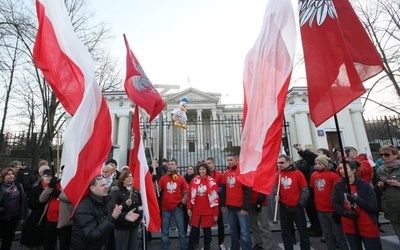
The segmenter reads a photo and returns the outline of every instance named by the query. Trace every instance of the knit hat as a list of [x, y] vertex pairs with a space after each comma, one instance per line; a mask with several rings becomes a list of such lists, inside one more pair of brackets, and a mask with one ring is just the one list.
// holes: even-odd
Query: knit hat
[[44, 165], [40, 167], [39, 167], [38, 171], [40, 177], [41, 175], [42, 177], [44, 170], [49, 169], [51, 169], [48, 167], [50, 166]]
[[107, 166], [109, 163], [112, 163], [116, 165], [117, 166], [118, 165], [116, 160], [114, 159], [110, 159], [106, 162]]
[[43, 175], [49, 175], [53, 176], [53, 172], [49, 169], [45, 169], [43, 172]]
[[328, 157], [324, 155], [322, 155], [318, 156], [315, 160], [315, 161], [319, 161], [325, 165], [327, 168], [329, 165], [329, 159]]

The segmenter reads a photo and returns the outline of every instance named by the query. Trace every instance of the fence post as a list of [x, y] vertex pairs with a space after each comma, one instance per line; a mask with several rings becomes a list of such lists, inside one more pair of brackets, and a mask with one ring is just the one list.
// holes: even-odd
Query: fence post
[[390, 130], [389, 122], [386, 115], [385, 117], [384, 115], [385, 123], [385, 124], [387, 128], [389, 137], [390, 137], [391, 145], [394, 145], [394, 143]]

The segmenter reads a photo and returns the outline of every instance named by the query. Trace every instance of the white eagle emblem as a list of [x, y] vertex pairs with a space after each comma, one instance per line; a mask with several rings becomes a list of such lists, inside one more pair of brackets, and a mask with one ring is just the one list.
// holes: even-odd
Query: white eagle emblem
[[177, 187], [177, 183], [172, 181], [173, 182], [168, 182], [166, 186], [168, 194], [169, 193], [174, 193]]
[[212, 190], [208, 196], [210, 203], [210, 207], [214, 207], [219, 205], [218, 202], [218, 195], [216, 191], [214, 189], [213, 192]]
[[301, 27], [308, 22], [310, 29], [315, 18], [317, 26], [321, 26], [323, 22], [324, 22], [328, 15], [333, 19], [337, 19], [337, 13], [332, 0], [299, 0], [299, 13], [300, 13], [299, 17], [300, 27]]
[[315, 180], [315, 185], [318, 191], [323, 191], [326, 185], [326, 180], [324, 179], [319, 178]]
[[281, 177], [281, 183], [283, 188], [286, 189], [290, 189], [290, 187], [292, 183], [292, 179], [287, 177], [286, 175], [285, 177]]
[[191, 197], [195, 197], [197, 192], [195, 188], [192, 188], [191, 193]]
[[204, 196], [206, 192], [207, 188], [205, 185], [201, 184], [200, 184], [197, 189], [197, 192], [199, 196]]
[[236, 182], [236, 179], [234, 175], [230, 175], [232, 176], [228, 176], [227, 181], [228, 187], [232, 188], [232, 186], [233, 188]]
[[139, 91], [143, 91], [147, 89], [151, 92], [153, 93], [157, 93], [157, 91], [147, 76], [139, 63], [135, 63], [135, 68], [136, 66], [137, 71], [139, 71], [141, 75], [136, 75], [131, 78], [132, 83], [134, 88], [138, 90]]

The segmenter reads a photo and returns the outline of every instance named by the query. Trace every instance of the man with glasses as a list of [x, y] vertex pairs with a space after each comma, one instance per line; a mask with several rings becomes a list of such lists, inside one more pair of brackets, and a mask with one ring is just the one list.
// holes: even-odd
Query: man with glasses
[[[291, 157], [284, 155], [280, 155], [278, 159], [278, 165], [280, 173], [276, 181], [274, 189], [275, 197], [275, 202], [280, 202], [280, 221], [282, 233], [282, 239], [284, 244], [285, 250], [289, 250], [293, 249], [293, 239], [292, 234], [293, 226], [293, 222], [295, 223], [300, 237], [300, 246], [302, 250], [310, 249], [310, 242], [307, 228], [307, 224], [304, 210], [304, 206], [307, 202], [309, 195], [309, 191], [307, 183], [303, 174], [293, 166]], [[279, 184], [279, 193], [277, 193], [278, 186]]]
[[[107, 180], [101, 175], [94, 177], [89, 187], [90, 191], [89, 193], [78, 205], [74, 214], [75, 220], [73, 226], [71, 240], [71, 249], [77, 250], [84, 249], [92, 249], [94, 250], [103, 249], [105, 245], [107, 236], [114, 227], [115, 220], [126, 220], [132, 222], [136, 221], [140, 216], [132, 210], [125, 214], [121, 213], [122, 205], [114, 204], [109, 204], [110, 201], [107, 198], [108, 193]], [[112, 209], [112, 213], [108, 212]]]

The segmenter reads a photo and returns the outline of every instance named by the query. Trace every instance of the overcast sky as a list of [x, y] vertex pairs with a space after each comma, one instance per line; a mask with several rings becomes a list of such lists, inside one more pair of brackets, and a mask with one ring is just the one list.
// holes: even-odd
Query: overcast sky
[[[221, 92], [223, 103], [243, 103], [243, 93], [242, 84], [244, 59], [247, 53], [253, 45], [260, 31], [266, 6], [269, 1], [263, 0], [120, 0], [116, 1], [102, 0], [93, 0], [93, 5], [98, 19], [109, 23], [116, 38], [111, 49], [124, 63], [126, 53], [122, 33], [126, 34], [132, 50], [138, 59], [150, 80], [155, 84], [166, 84], [181, 85], [181, 90], [191, 87], [210, 92]], [[291, 81], [298, 81], [299, 76], [294, 74]]]

